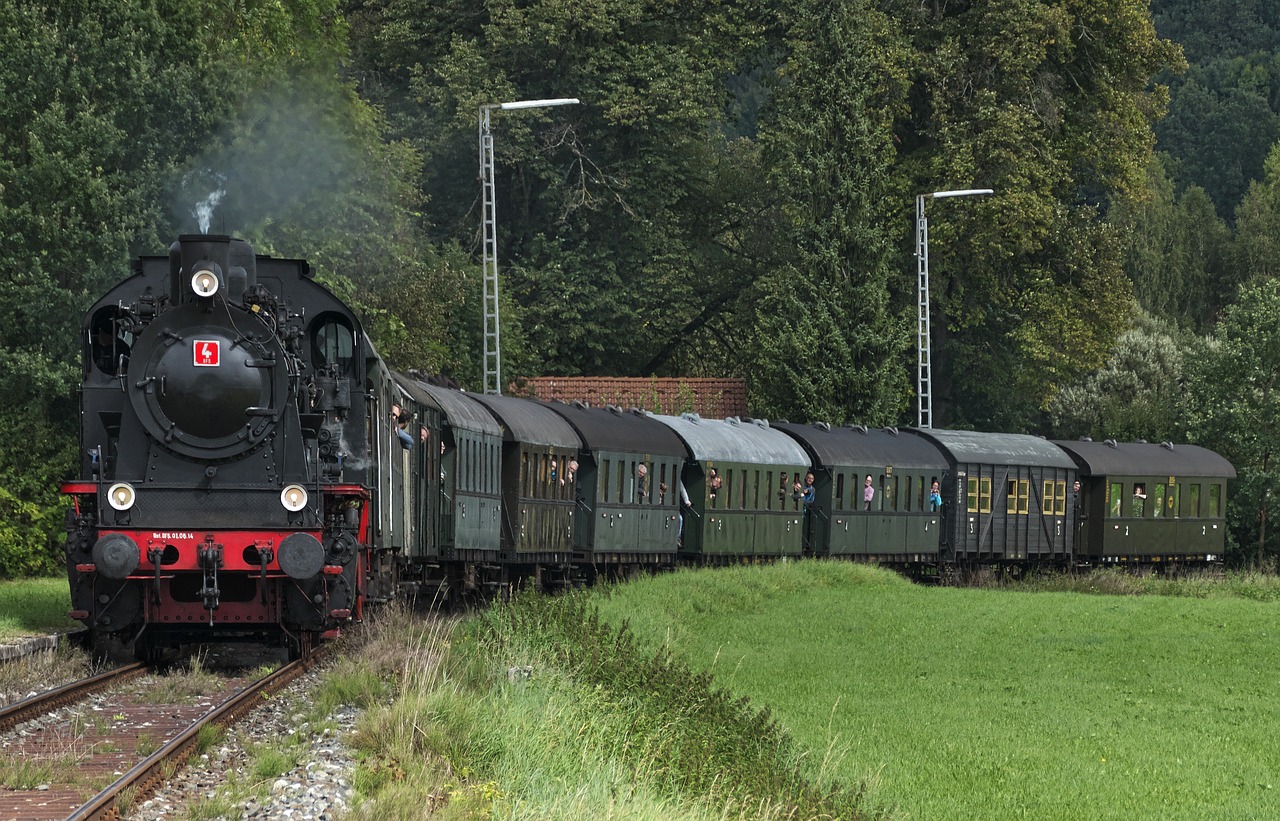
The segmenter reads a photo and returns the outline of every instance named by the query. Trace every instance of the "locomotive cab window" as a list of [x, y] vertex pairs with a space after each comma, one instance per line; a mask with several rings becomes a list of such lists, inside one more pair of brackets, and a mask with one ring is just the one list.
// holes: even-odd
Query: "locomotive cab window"
[[127, 369], [134, 337], [131, 332], [121, 330], [117, 322], [118, 314], [115, 307], [107, 307], [96, 312], [91, 322], [89, 332], [89, 358], [86, 364], [86, 376], [96, 370], [109, 376], [123, 374]]
[[312, 361], [316, 370], [329, 366], [336, 366], [338, 374], [345, 374], [349, 372], [353, 356], [354, 339], [352, 330], [346, 318], [339, 315], [328, 314], [318, 316], [311, 324]]

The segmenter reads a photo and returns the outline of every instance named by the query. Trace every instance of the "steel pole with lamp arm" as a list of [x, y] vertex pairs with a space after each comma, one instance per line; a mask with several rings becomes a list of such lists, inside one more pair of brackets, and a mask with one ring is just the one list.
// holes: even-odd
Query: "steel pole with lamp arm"
[[479, 111], [479, 149], [482, 196], [483, 249], [482, 254], [484, 289], [483, 319], [484, 373], [484, 394], [501, 394], [501, 354], [497, 257], [496, 217], [493, 140], [490, 125], [490, 115], [493, 110], [513, 110], [579, 104], [578, 98], [557, 98], [482, 105]]
[[918, 325], [917, 334], [917, 347], [918, 401], [917, 428], [932, 428], [931, 345], [928, 246], [928, 225], [925, 208], [926, 200], [933, 199], [993, 194], [993, 189], [966, 189], [935, 192], [918, 195], [916, 199], [916, 235]]

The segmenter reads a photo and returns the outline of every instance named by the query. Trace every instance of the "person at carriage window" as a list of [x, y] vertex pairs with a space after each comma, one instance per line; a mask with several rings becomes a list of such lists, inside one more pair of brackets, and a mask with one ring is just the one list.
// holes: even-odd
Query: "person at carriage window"
[[1135, 484], [1132, 502], [1131, 515], [1137, 517], [1145, 516], [1145, 502], [1147, 498], [1144, 484], [1139, 483]]
[[395, 434], [399, 442], [403, 449], [408, 450], [412, 448], [413, 444], [413, 438], [406, 428], [410, 419], [410, 415], [394, 403], [391, 408], [391, 416]]
[[556, 459], [550, 459], [550, 481], [554, 484], [557, 480], [557, 469], [558, 465]]
[[942, 505], [942, 499], [940, 493], [940, 486], [938, 481], [933, 481], [931, 486], [929, 498], [930, 508], [931, 511], [936, 511], [940, 509]]
[[563, 484], [567, 482], [571, 484], [575, 481], [576, 475], [578, 468], [578, 463], [575, 459], [570, 459], [566, 466], [564, 473], [559, 482]]
[[645, 464], [641, 463], [636, 467], [637, 479], [637, 501], [643, 501], [648, 497], [647, 484], [647, 468]]
[[708, 493], [713, 507], [718, 492], [722, 485], [722, 479], [718, 474], [716, 469], [711, 468], [708, 484]]
[[811, 471], [807, 472], [801, 494], [801, 500], [803, 503], [805, 513], [808, 513], [815, 501], [816, 497], [815, 474]]
[[683, 546], [683, 530], [686, 516], [693, 512], [690, 498], [682, 480], [677, 478], [677, 487], [680, 509], [679, 513], [678, 532], [677, 540], [679, 545]]
[[864, 509], [868, 511], [872, 509], [872, 504], [875, 494], [872, 475], [869, 474], [865, 477], [863, 495]]
[[104, 373], [112, 376], [124, 373], [127, 369], [131, 349], [129, 345], [115, 334], [114, 323], [108, 320], [98, 323], [94, 329], [91, 347], [92, 360], [97, 368]]

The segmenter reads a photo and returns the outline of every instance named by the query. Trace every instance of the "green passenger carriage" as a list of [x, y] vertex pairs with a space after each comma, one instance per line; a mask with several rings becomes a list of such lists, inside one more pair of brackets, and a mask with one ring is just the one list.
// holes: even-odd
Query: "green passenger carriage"
[[804, 483], [810, 460], [799, 444], [764, 420], [742, 420], [732, 417], [722, 421], [701, 419], [695, 414], [653, 417], [674, 431], [686, 445], [692, 458], [681, 477], [691, 502], [685, 516], [681, 553], [709, 559], [737, 556], [797, 556], [803, 553], [806, 510], [793, 489], [796, 483]]
[[1102, 442], [1062, 441], [1055, 443], [1070, 455], [1080, 469], [1080, 503], [1076, 520], [1076, 560], [1097, 563], [1219, 562], [1225, 549], [1227, 480], [1235, 478], [1235, 470], [1225, 458], [1203, 447], [1183, 444], [1124, 443], [1108, 440]]
[[[809, 425], [776, 422], [774, 426], [794, 437], [813, 458], [818, 515], [812, 517], [811, 545], [814, 555], [853, 557], [889, 563], [934, 562], [937, 556], [942, 518], [941, 506], [931, 502], [931, 484], [940, 482], [948, 465], [937, 448], [920, 438], [901, 434], [896, 428], [875, 429], [860, 425], [834, 428], [824, 423]], [[871, 480], [872, 493], [866, 491], [868, 476]]]

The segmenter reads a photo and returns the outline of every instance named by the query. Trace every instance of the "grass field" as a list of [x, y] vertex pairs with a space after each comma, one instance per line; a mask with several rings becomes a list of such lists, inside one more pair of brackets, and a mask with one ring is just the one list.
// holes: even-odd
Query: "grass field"
[[772, 567], [677, 573], [615, 588], [599, 603], [606, 620], [628, 623], [637, 635], [713, 672], [718, 683], [767, 706], [808, 753], [810, 772], [846, 784], [869, 782], [871, 803], [917, 818], [1270, 818], [1280, 804], [1280, 721], [1276, 716], [1280, 663], [1280, 604], [1240, 597], [1103, 596], [1072, 593], [918, 587], [873, 568], [837, 563], [806, 562]]
[[16, 638], [69, 630], [80, 625], [66, 617], [71, 604], [66, 578], [30, 579], [0, 582], [0, 642]]

